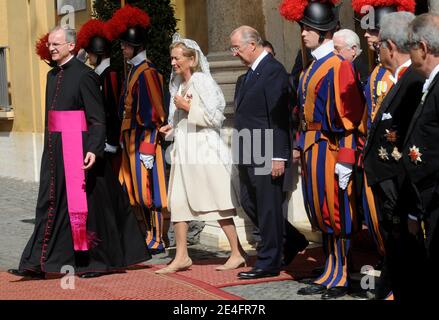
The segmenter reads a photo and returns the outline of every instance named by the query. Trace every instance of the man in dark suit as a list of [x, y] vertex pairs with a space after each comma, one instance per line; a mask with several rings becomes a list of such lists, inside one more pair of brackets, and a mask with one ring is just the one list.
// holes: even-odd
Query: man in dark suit
[[[409, 32], [411, 41], [410, 55], [413, 62], [413, 68], [423, 76], [427, 78], [423, 87], [423, 95], [422, 100], [415, 113], [409, 126], [403, 145], [403, 164], [410, 182], [410, 186], [414, 189], [407, 197], [409, 202], [416, 202], [416, 208], [411, 211], [407, 211], [408, 229], [411, 235], [423, 241], [425, 232], [427, 255], [427, 265], [423, 264], [422, 257], [422, 247], [419, 254], [421, 261], [417, 261], [421, 270], [418, 274], [425, 277], [416, 279], [423, 284], [423, 290], [415, 293], [419, 299], [426, 298], [425, 293], [430, 292], [432, 288], [436, 288], [439, 284], [437, 273], [439, 269], [439, 240], [437, 223], [439, 215], [439, 104], [439, 43], [437, 39], [437, 30], [439, 30], [439, 15], [425, 14], [419, 16], [411, 23]], [[423, 229], [420, 222], [423, 222]]]
[[[290, 141], [288, 131], [288, 75], [283, 66], [268, 53], [262, 46], [262, 40], [257, 30], [247, 26], [242, 26], [231, 32], [231, 50], [249, 69], [245, 76], [239, 78], [236, 88], [235, 97], [235, 131], [233, 139], [233, 150], [234, 160], [238, 165], [240, 181], [241, 204], [245, 212], [260, 231], [261, 241], [257, 249], [258, 255], [256, 263], [250, 271], [238, 273], [238, 277], [245, 279], [251, 279], [274, 276], [278, 276], [282, 263], [282, 255], [285, 221], [282, 211], [282, 204], [286, 198], [282, 188], [285, 165], [291, 154]], [[294, 248], [295, 254], [300, 249]], [[288, 241], [286, 247], [290, 246]]]
[[[364, 150], [364, 164], [368, 183], [374, 193], [386, 254], [380, 284], [377, 288], [375, 298], [384, 300], [390, 289], [394, 291], [395, 299], [400, 299], [400, 289], [402, 277], [402, 265], [407, 263], [406, 259], [411, 253], [410, 247], [416, 246], [407, 235], [406, 220], [401, 214], [401, 209], [405, 206], [404, 202], [405, 198], [402, 194], [402, 187], [405, 180], [404, 170], [402, 164], [402, 146], [411, 119], [421, 99], [424, 78], [415, 72], [411, 64], [409, 49], [408, 28], [410, 23], [414, 18], [414, 14], [407, 12], [394, 12], [382, 17], [379, 38], [379, 52], [381, 61], [384, 67], [391, 72], [394, 85], [384, 99], [370, 128]], [[402, 243], [412, 244], [400, 251]]]

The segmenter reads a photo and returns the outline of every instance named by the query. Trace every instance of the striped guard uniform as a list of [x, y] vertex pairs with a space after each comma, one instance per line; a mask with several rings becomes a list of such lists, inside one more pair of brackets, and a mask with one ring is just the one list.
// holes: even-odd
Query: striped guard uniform
[[[164, 250], [163, 235], [163, 214], [167, 212], [167, 186], [165, 172], [165, 160], [161, 137], [158, 131], [165, 121], [163, 77], [149, 61], [145, 60], [138, 65], [134, 65], [130, 71], [124, 87], [124, 92], [121, 102], [122, 119], [121, 136], [123, 147], [121, 168], [119, 174], [119, 180], [128, 194], [131, 205], [143, 211], [146, 225], [146, 241], [149, 249]], [[153, 169], [147, 170], [140, 159], [140, 154], [151, 155], [155, 156]]]
[[339, 188], [338, 179], [335, 173], [336, 162], [355, 164], [356, 142], [356, 131], [362, 117], [364, 105], [364, 99], [356, 81], [356, 77], [351, 63], [338, 56], [330, 49], [334, 47], [330, 43], [325, 56], [319, 57], [302, 73], [299, 84], [298, 93], [299, 105], [301, 109], [301, 131], [299, 145], [302, 156], [302, 187], [306, 212], [314, 229], [322, 231], [327, 248], [327, 258], [323, 274], [315, 280], [316, 284], [324, 285], [328, 288], [348, 286], [348, 272], [347, 259], [350, 243], [350, 237], [354, 230], [356, 214], [355, 191], [352, 180], [348, 184], [346, 191]]

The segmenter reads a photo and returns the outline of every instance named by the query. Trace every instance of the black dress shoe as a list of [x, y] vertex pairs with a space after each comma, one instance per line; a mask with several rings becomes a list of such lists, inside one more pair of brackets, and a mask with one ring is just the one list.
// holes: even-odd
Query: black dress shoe
[[298, 290], [297, 294], [302, 295], [311, 295], [320, 294], [326, 291], [327, 290], [326, 286], [321, 285], [317, 284], [312, 284], [304, 288], [302, 288]]
[[343, 296], [347, 294], [348, 292], [348, 288], [346, 287], [334, 287], [329, 289], [324, 293], [322, 294], [321, 299], [326, 300], [331, 299], [335, 299]]
[[93, 278], [99, 277], [104, 275], [106, 273], [98, 272], [86, 272], [88, 273], [84, 273], [80, 275], [79, 276], [79, 277], [84, 279]]
[[262, 269], [253, 269], [251, 270], [246, 272], [242, 272], [238, 273], [238, 277], [241, 279], [255, 279], [269, 277], [274, 277], [279, 275], [280, 273], [281, 272], [266, 271]]
[[45, 277], [45, 273], [43, 272], [39, 272], [27, 270], [11, 269], [10, 268], [7, 272], [16, 276], [31, 278], [36, 279], [44, 279]]

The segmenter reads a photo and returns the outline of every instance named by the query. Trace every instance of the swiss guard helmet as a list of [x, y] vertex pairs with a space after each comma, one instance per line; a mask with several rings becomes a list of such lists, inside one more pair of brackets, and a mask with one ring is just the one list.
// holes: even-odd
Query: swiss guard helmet
[[390, 13], [395, 12], [402, 11], [406, 11], [414, 13], [415, 11], [416, 4], [415, 0], [352, 0], [352, 6], [354, 10], [355, 14], [355, 20], [362, 22], [361, 21], [363, 16], [368, 15], [373, 7], [373, 13], [374, 23], [370, 23], [370, 22], [366, 25], [368, 30], [379, 30], [381, 25], [381, 21], [384, 16]]
[[132, 46], [135, 47], [145, 46], [147, 41], [147, 29], [150, 25], [150, 19], [147, 13], [139, 8], [127, 5], [116, 11], [113, 16], [108, 22], [108, 26], [107, 31], [112, 38], [116, 38], [127, 43]]
[[300, 23], [320, 31], [327, 31], [334, 30], [337, 26], [338, 22], [338, 18], [336, 14], [335, 9], [332, 3], [311, 2], [306, 8], [302, 19]]
[[84, 24], [81, 28], [78, 34], [77, 46], [82, 49], [83, 49], [89, 53], [92, 53], [99, 56], [106, 56], [110, 55], [111, 51], [111, 41], [107, 37], [105, 33], [106, 23], [100, 20], [95, 19], [91, 19]]
[[144, 45], [146, 42], [147, 37], [147, 33], [146, 29], [139, 26], [134, 26], [136, 27], [131, 27], [126, 30], [125, 32], [120, 35], [119, 39], [135, 47], [138, 46]]
[[281, 4], [279, 8], [281, 15], [288, 20], [297, 22], [302, 25], [305, 25], [322, 32], [335, 30], [338, 24], [338, 13], [335, 7], [339, 0], [284, 0]]

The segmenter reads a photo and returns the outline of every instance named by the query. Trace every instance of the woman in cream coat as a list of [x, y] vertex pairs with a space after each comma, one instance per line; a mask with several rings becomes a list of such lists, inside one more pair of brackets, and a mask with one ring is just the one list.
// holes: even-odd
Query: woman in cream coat
[[209, 221], [217, 220], [229, 241], [231, 248], [231, 256], [225, 264], [216, 269], [225, 270], [233, 269], [246, 264], [245, 253], [239, 241], [233, 219], [236, 214], [236, 209], [239, 205], [237, 192], [238, 188], [234, 182], [232, 171], [233, 167], [230, 149], [220, 136], [220, 131], [224, 117], [225, 100], [221, 90], [210, 74], [208, 62], [195, 41], [187, 39], [181, 39], [177, 33], [170, 48], [173, 71], [170, 86], [171, 99], [168, 124], [159, 131], [169, 139], [174, 139], [170, 154], [172, 164], [169, 184], [168, 201], [176, 237], [176, 255], [174, 260], [166, 267], [155, 272], [169, 273], [188, 269], [192, 264], [187, 248], [187, 241], [188, 221], [195, 220]]

